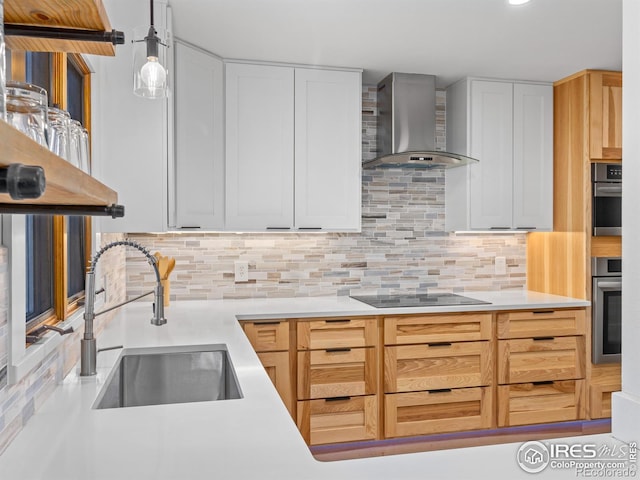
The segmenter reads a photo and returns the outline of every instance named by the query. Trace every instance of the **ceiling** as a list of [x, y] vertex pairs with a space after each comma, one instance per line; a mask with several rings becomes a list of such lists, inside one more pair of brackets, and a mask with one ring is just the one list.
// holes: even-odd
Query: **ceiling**
[[622, 0], [534, 0], [522, 6], [509, 6], [507, 0], [168, 0], [172, 7], [175, 36], [226, 58], [363, 68], [363, 84], [374, 84], [391, 71], [437, 75], [437, 87], [443, 88], [465, 76], [479, 76], [540, 81], [554, 81], [586, 68], [622, 70]]

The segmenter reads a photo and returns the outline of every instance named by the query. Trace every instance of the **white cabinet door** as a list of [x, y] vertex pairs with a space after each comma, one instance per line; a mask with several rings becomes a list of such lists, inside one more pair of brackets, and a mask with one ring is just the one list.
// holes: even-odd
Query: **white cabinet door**
[[221, 59], [187, 44], [176, 42], [175, 53], [176, 62], [175, 79], [175, 152], [174, 176], [175, 228], [219, 230], [224, 227], [224, 148], [223, 63]]
[[[118, 203], [125, 205], [125, 217], [116, 219], [101, 217], [100, 230], [104, 232], [161, 232], [167, 229], [167, 164], [169, 152], [168, 118], [171, 113], [172, 103], [170, 99], [151, 100], [135, 96], [133, 92], [132, 75], [132, 44], [130, 40], [118, 46], [117, 55], [112, 57], [90, 57], [96, 71], [92, 80], [92, 126], [95, 133], [92, 140], [94, 176], [118, 193]], [[129, 32], [149, 15], [149, 3], [142, 1], [123, 2], [114, 0], [105, 0], [105, 5], [111, 21], [121, 30]], [[156, 1], [155, 19], [157, 27], [171, 29], [170, 11], [166, 1]]]
[[471, 130], [470, 147], [470, 155], [480, 161], [469, 168], [470, 179], [470, 228], [475, 229], [508, 229], [512, 226], [513, 124], [513, 83], [474, 80], [471, 84], [470, 126]]
[[295, 69], [295, 228], [302, 230], [323, 230], [356, 231], [360, 230], [361, 177], [361, 72], [311, 69]]
[[524, 229], [553, 230], [553, 89], [551, 85], [514, 84], [514, 91], [513, 204], [513, 224], [515, 228]]
[[287, 67], [226, 63], [226, 229], [242, 231], [289, 229], [293, 228], [294, 142], [294, 69]]

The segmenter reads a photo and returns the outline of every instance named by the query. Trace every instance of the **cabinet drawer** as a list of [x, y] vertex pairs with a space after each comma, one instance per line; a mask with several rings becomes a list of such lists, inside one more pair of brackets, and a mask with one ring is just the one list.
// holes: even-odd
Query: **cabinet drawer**
[[267, 322], [242, 322], [245, 333], [256, 352], [271, 351], [283, 351], [289, 349], [289, 325], [288, 321], [269, 321]]
[[561, 336], [584, 335], [586, 326], [585, 313], [585, 309], [576, 309], [572, 310], [540, 310], [519, 312], [497, 313], [497, 332], [498, 338], [506, 339], [511, 338], [522, 338], [546, 336]]
[[573, 337], [541, 337], [533, 339], [498, 340], [498, 383], [502, 384], [557, 380], [581, 379], [585, 377], [585, 338], [581, 336]]
[[578, 420], [586, 417], [585, 400], [585, 380], [580, 380], [532, 383], [498, 386], [498, 427]]
[[467, 341], [488, 340], [491, 336], [491, 321], [492, 315], [488, 313], [474, 313], [470, 314], [436, 315], [386, 317], [384, 321], [384, 339], [385, 345], [404, 344], [414, 344], [432, 342], [455, 341]]
[[386, 438], [440, 433], [488, 428], [492, 428], [492, 396], [490, 387], [454, 389], [449, 391], [385, 394], [385, 419], [384, 432]]
[[377, 383], [376, 350], [372, 348], [342, 348], [336, 349], [305, 351], [298, 352], [298, 375], [297, 392], [299, 400], [347, 396], [368, 395], [376, 393]]
[[402, 346], [386, 346], [384, 352], [384, 387], [385, 393], [405, 392], [435, 389], [469, 387], [489, 385], [492, 379], [491, 348], [490, 342], [475, 342], [448, 343]]
[[607, 418], [611, 417], [611, 397], [612, 393], [621, 390], [621, 383], [612, 383], [614, 384], [600, 385], [590, 385], [590, 401], [589, 406], [590, 418], [594, 419], [599, 418]]
[[373, 440], [377, 438], [377, 423], [378, 413], [376, 395], [371, 396], [349, 397], [330, 399], [298, 401], [298, 409], [297, 424], [300, 431], [307, 444], [313, 445], [364, 440]]
[[286, 407], [289, 411], [293, 418], [295, 418], [295, 403], [294, 390], [290, 365], [289, 351], [282, 352], [262, 352], [257, 354], [262, 364]]
[[374, 346], [376, 344], [377, 330], [377, 323], [376, 319], [370, 318], [361, 318], [357, 319], [343, 318], [333, 318], [329, 319], [315, 320], [310, 321], [298, 320], [297, 325], [297, 349], [324, 349], [329, 348]]

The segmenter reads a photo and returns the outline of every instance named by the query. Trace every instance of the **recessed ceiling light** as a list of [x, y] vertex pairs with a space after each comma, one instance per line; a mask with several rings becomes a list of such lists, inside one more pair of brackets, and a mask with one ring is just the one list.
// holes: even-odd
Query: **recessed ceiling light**
[[531, 0], [509, 0], [509, 4], [512, 5], [520, 5], [528, 3]]

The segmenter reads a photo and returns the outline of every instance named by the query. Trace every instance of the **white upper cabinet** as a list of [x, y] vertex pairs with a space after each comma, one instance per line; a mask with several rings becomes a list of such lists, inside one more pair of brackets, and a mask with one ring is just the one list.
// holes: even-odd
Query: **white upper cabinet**
[[245, 231], [289, 231], [293, 230], [356, 231], [360, 228], [361, 72], [236, 63], [228, 62], [226, 68], [226, 230]]
[[295, 227], [299, 229], [351, 231], [358, 231], [360, 227], [361, 209], [361, 72], [308, 69], [295, 69]]
[[[173, 101], [172, 97], [156, 100], [136, 97], [133, 92], [132, 69], [132, 40], [128, 37], [128, 41], [117, 47], [117, 55], [113, 57], [92, 57], [90, 61], [95, 70], [92, 80], [92, 129], [99, 134], [93, 136], [93, 175], [118, 193], [118, 203], [125, 206], [125, 217], [114, 219], [104, 217], [100, 219], [100, 229], [104, 232], [160, 232], [167, 229], [167, 165], [170, 149], [169, 122]], [[111, 23], [126, 32], [130, 32], [145, 19], [149, 19], [149, 2], [141, 0], [128, 1], [104, 0]], [[155, 0], [155, 22], [158, 27], [171, 30], [171, 9], [167, 7], [166, 0]], [[169, 41], [169, 51], [173, 51], [173, 44]], [[173, 66], [168, 65], [170, 74]]]
[[170, 187], [170, 229], [186, 229], [221, 230], [224, 225], [224, 116], [223, 63], [221, 59], [188, 44], [175, 41], [175, 156], [169, 182], [175, 186], [175, 192]]
[[273, 66], [227, 63], [226, 71], [226, 229], [240, 231], [285, 230], [293, 228], [294, 128], [294, 100], [293, 95], [294, 69]]
[[447, 88], [447, 141], [449, 150], [476, 158], [480, 161], [465, 167], [449, 169], [446, 173], [446, 230], [551, 230], [553, 210], [553, 96], [552, 85], [505, 81], [465, 79]]

